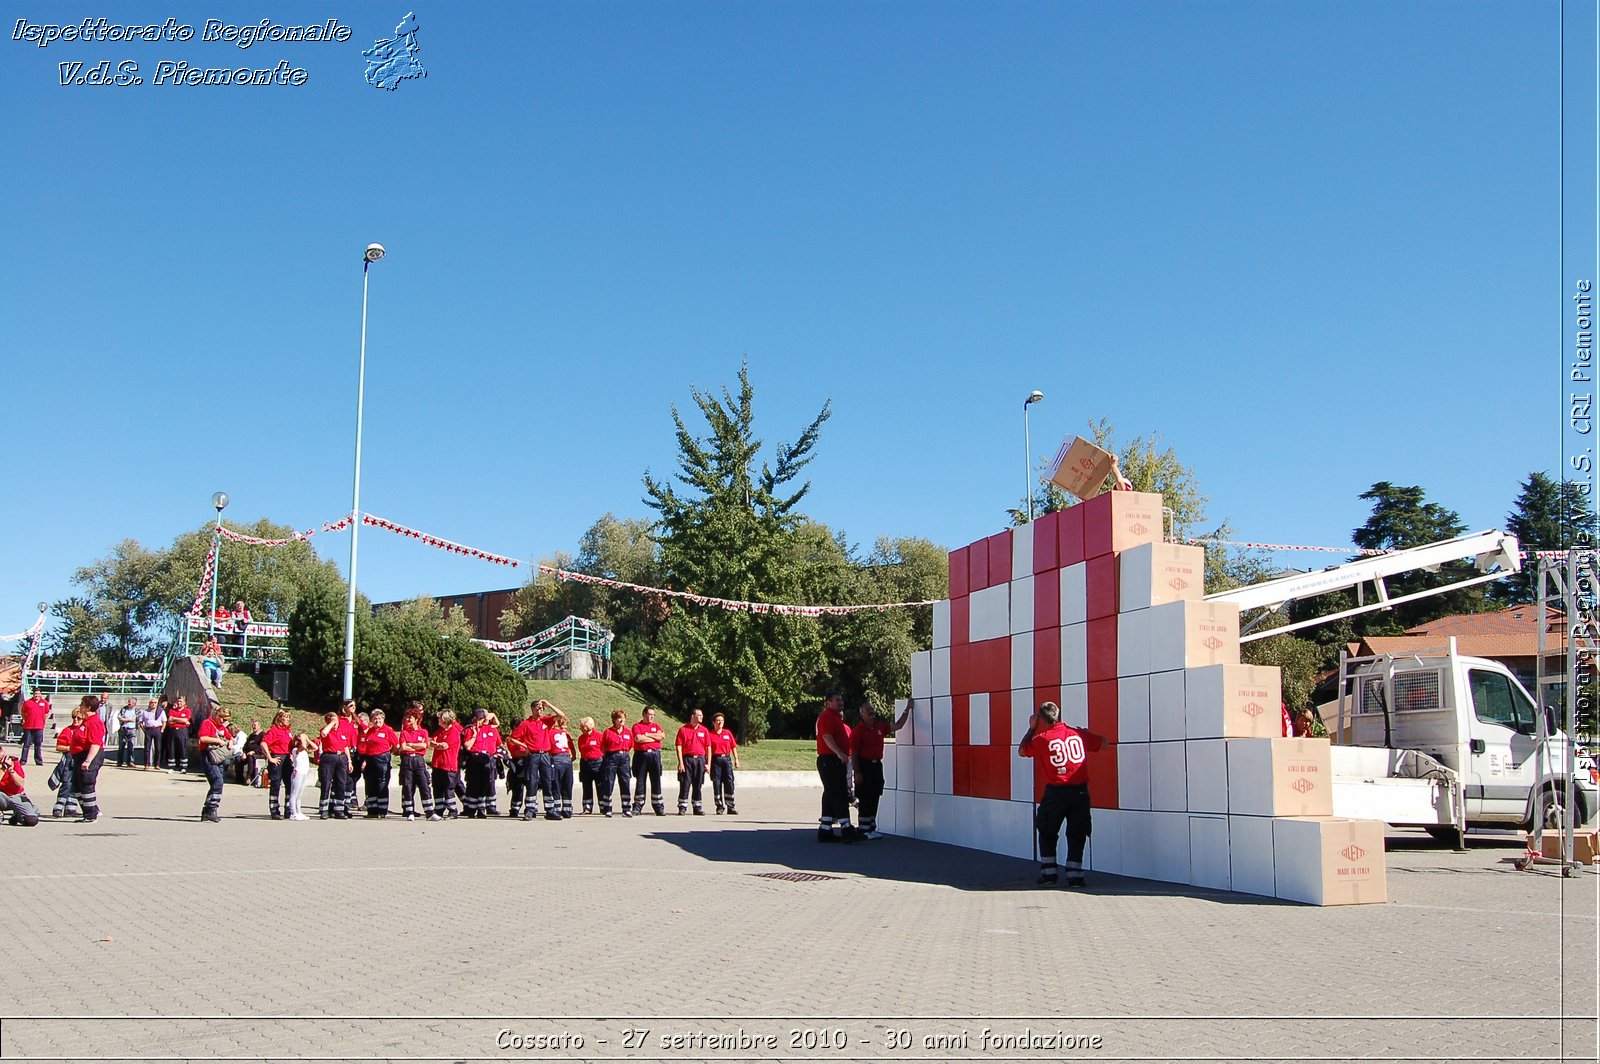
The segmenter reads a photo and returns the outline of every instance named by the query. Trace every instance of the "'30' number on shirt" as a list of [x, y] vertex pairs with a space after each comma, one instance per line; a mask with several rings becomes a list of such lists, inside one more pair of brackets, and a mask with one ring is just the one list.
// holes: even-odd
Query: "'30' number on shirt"
[[1064, 769], [1070, 764], [1082, 764], [1086, 757], [1085, 749], [1081, 737], [1077, 735], [1072, 735], [1064, 739], [1059, 738], [1050, 740], [1048, 745], [1050, 763], [1058, 770]]

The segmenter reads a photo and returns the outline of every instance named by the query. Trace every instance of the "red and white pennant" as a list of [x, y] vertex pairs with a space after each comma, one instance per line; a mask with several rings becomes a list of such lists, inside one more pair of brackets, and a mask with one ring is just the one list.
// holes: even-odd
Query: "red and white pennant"
[[443, 551], [515, 568], [520, 564], [518, 560], [461, 544], [422, 532], [370, 514], [364, 514], [360, 517], [362, 524], [387, 530]]
[[701, 606], [712, 606], [734, 612], [745, 612], [760, 615], [774, 614], [812, 617], [935, 605], [935, 600], [893, 603], [841, 605], [802, 605], [755, 602], [698, 595], [692, 592], [652, 587], [560, 569], [552, 566], [541, 564], [538, 571], [556, 576], [559, 580], [601, 585], [650, 594], [656, 594], [682, 599]]

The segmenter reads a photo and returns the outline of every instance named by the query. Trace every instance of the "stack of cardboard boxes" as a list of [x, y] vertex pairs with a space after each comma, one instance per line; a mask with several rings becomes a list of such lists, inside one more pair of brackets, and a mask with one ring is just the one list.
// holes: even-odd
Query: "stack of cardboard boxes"
[[880, 830], [1022, 857], [1033, 855], [1032, 812], [1037, 795], [1032, 762], [1015, 754], [1031, 713], [1044, 700], [1057, 701], [1067, 722], [1110, 740], [1088, 763], [1095, 824], [1086, 862], [1097, 871], [1328, 904], [1385, 901], [1382, 823], [1333, 819], [1330, 757], [1327, 740], [1283, 739], [1279, 670], [1240, 664], [1238, 608], [1203, 600], [1204, 548], [1163, 542], [1162, 498], [1151, 494], [1113, 491], [950, 553], [950, 598], [934, 607], [934, 647], [912, 658], [913, 718], [886, 759], [887, 794], [880, 810]]

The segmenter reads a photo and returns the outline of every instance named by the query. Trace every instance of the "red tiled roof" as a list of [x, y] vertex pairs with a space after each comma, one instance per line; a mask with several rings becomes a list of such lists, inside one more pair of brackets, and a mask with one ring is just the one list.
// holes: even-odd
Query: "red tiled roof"
[[[1537, 633], [1504, 634], [1490, 633], [1456, 635], [1457, 652], [1464, 655], [1494, 659], [1521, 658], [1535, 658], [1538, 654]], [[1368, 654], [1415, 654], [1444, 653], [1449, 635], [1421, 635], [1384, 636], [1376, 635], [1364, 637], [1360, 643]], [[1565, 633], [1555, 632], [1546, 637], [1546, 654], [1551, 655], [1565, 652]]]
[[[1475, 635], [1537, 635], [1538, 607], [1534, 605], [1521, 605], [1499, 611], [1446, 616], [1406, 630], [1408, 635], [1430, 635], [1439, 637]], [[1559, 633], [1564, 630], [1564, 613], [1551, 607], [1547, 612], [1546, 622], [1552, 632]]]

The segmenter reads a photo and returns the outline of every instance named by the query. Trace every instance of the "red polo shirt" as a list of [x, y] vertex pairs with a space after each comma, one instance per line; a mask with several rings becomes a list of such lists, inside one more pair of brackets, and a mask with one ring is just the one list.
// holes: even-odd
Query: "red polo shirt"
[[10, 796], [14, 796], [24, 793], [23, 782], [26, 774], [20, 761], [14, 761], [4, 773], [0, 773], [0, 792]]
[[850, 750], [850, 731], [845, 724], [841, 712], [825, 707], [819, 715], [816, 722], [816, 747], [818, 756], [834, 754], [825, 740], [825, 736], [833, 736], [840, 750], [848, 754]]
[[[404, 747], [421, 744], [426, 751], [429, 738], [428, 733], [420, 727], [402, 728], [398, 734], [399, 746]], [[422, 756], [416, 751], [403, 751], [404, 756]]]
[[439, 729], [433, 736], [433, 741], [445, 745], [434, 750], [431, 763], [432, 767], [450, 772], [458, 771], [463, 729], [459, 723], [453, 722], [447, 727]]
[[83, 749], [74, 752], [82, 752], [93, 746], [104, 747], [106, 735], [104, 723], [96, 713], [87, 717], [80, 726], [83, 734]]
[[1097, 751], [1104, 745], [1100, 737], [1082, 733], [1060, 722], [1024, 740], [1019, 747], [1020, 756], [1034, 758], [1036, 780], [1047, 786], [1061, 784], [1084, 784], [1088, 782], [1087, 753]]
[[389, 753], [398, 742], [398, 736], [388, 724], [370, 727], [362, 734], [357, 747], [358, 752], [364, 756], [378, 756]]
[[488, 723], [468, 730], [463, 739], [464, 743], [469, 750], [476, 753], [493, 755], [498, 752], [501, 742], [501, 737], [498, 731]]
[[659, 750], [664, 740], [664, 731], [659, 723], [641, 721], [633, 724], [632, 731], [635, 750]]
[[265, 732], [260, 740], [261, 746], [270, 756], [283, 756], [288, 754], [292, 748], [294, 737], [292, 731], [286, 727], [274, 725]]
[[570, 757], [572, 753], [572, 738], [566, 731], [557, 729], [549, 731], [550, 749], [551, 755], [555, 757], [565, 756]]
[[43, 730], [50, 711], [50, 702], [45, 698], [33, 697], [24, 702], [21, 710], [22, 726], [25, 730]]
[[219, 737], [230, 743], [235, 735], [226, 725], [220, 724], [215, 718], [209, 718], [200, 725], [198, 736], [202, 739], [208, 737]]
[[858, 725], [851, 733], [850, 751], [858, 760], [883, 761], [886, 738], [893, 734], [893, 728], [887, 721], [875, 719], [870, 725]]
[[602, 735], [601, 744], [603, 751], [607, 754], [618, 752], [626, 752], [631, 749], [633, 740], [631, 730], [625, 727], [618, 728], [613, 727], [606, 730]]
[[702, 725], [686, 724], [679, 729], [675, 738], [675, 746], [681, 756], [705, 757], [710, 750], [710, 732]]
[[320, 737], [321, 749], [323, 753], [343, 753], [351, 749], [353, 742], [351, 737], [344, 727], [342, 721], [336, 723], [332, 729]]
[[730, 730], [724, 728], [709, 733], [709, 744], [711, 754], [718, 756], [726, 756], [731, 754], [737, 745], [736, 738]]
[[549, 753], [549, 734], [547, 725], [539, 718], [529, 717], [519, 723], [508, 738], [507, 742], [513, 757], [520, 757], [535, 753]]
[[186, 705], [182, 706], [174, 706], [169, 709], [167, 719], [167, 727], [187, 729], [192, 721], [192, 709]]
[[592, 730], [588, 732], [580, 732], [576, 742], [580, 760], [599, 760], [603, 755], [601, 732]]

